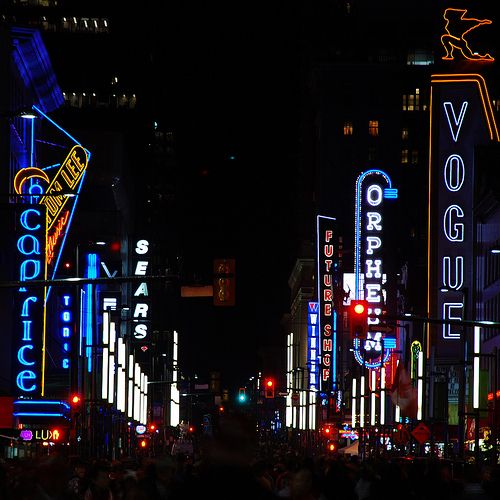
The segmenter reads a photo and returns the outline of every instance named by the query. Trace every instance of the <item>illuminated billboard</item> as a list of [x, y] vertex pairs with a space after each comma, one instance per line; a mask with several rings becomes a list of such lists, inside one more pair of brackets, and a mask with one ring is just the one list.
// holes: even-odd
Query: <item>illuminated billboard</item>
[[384, 275], [384, 217], [385, 201], [396, 199], [398, 195], [397, 189], [393, 188], [391, 180], [385, 172], [373, 169], [362, 173], [358, 178], [356, 184], [355, 207], [355, 269], [354, 296], [356, 300], [363, 299], [368, 302], [368, 330], [366, 340], [354, 339], [354, 356], [358, 363], [370, 369], [377, 368], [389, 360], [391, 349], [396, 348], [396, 338], [383, 334], [383, 329], [377, 331], [376, 326], [381, 324], [385, 308]]
[[[428, 265], [428, 309], [431, 316], [448, 320], [473, 319], [472, 294], [474, 286], [473, 274], [475, 230], [473, 218], [475, 171], [475, 146], [500, 140], [484, 79], [479, 74], [435, 74], [431, 80], [431, 134], [429, 170]], [[440, 355], [457, 355], [462, 333], [460, 326], [445, 324], [431, 327], [434, 341]], [[431, 344], [427, 341], [427, 350]]]

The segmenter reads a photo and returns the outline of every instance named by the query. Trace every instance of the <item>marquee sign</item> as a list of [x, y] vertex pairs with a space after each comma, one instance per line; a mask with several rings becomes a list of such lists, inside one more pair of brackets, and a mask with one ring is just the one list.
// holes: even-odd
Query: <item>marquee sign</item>
[[[472, 309], [468, 294], [473, 288], [473, 254], [475, 238], [472, 213], [475, 175], [474, 150], [476, 145], [485, 144], [492, 140], [498, 141], [499, 137], [484, 79], [476, 74], [433, 75], [431, 81], [431, 125], [429, 205], [428, 309], [433, 316], [451, 320], [470, 319]], [[453, 354], [456, 350], [449, 342], [461, 339], [462, 331], [456, 326], [443, 324], [436, 336], [436, 344], [441, 345], [440, 354]]]
[[375, 326], [381, 324], [385, 301], [385, 294], [383, 290], [383, 263], [384, 249], [383, 232], [385, 199], [397, 199], [397, 189], [393, 188], [389, 175], [379, 170], [369, 170], [358, 177], [356, 185], [355, 222], [355, 298], [367, 300], [369, 305], [368, 314], [377, 316], [368, 318], [369, 328], [366, 339], [363, 343], [358, 339], [354, 339], [354, 355], [359, 364], [371, 369], [378, 368], [389, 359], [391, 349], [396, 348], [396, 338], [384, 335], [382, 327], [379, 332]]

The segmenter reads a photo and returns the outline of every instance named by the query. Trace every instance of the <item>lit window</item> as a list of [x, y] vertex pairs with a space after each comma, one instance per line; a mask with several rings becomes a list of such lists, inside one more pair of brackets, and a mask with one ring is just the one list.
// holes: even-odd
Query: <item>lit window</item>
[[409, 153], [408, 149], [402, 149], [401, 156], [401, 162], [402, 164], [406, 164], [408, 163], [408, 159]]
[[408, 138], [409, 133], [408, 128], [403, 128], [402, 131], [402, 140], [407, 140]]
[[378, 120], [370, 120], [369, 123], [369, 135], [374, 136], [378, 136], [379, 134], [379, 124]]
[[420, 110], [420, 93], [418, 87], [414, 93], [408, 94], [403, 95], [403, 100], [402, 107], [403, 111], [416, 111]]
[[413, 164], [417, 164], [418, 162], [418, 150], [412, 150], [411, 157], [411, 163]]
[[353, 133], [353, 127], [352, 122], [348, 121], [347, 120], [344, 124], [344, 134], [345, 136], [352, 135]]

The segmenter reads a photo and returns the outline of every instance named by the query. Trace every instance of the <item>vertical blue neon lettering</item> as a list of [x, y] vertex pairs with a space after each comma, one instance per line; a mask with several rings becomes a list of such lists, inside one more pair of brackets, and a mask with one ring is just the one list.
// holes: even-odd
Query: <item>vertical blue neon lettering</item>
[[29, 315], [29, 302], [37, 302], [37, 297], [32, 296], [27, 298], [26, 298], [23, 303], [22, 308], [21, 317], [28, 317]]
[[69, 306], [70, 304], [70, 296], [68, 295], [64, 295], [63, 298], [63, 302], [65, 306]]
[[[88, 372], [92, 372], [92, 356], [93, 334], [93, 284], [85, 285], [85, 303], [86, 307], [85, 314], [85, 322], [84, 326], [86, 341], [86, 346], [87, 368]], [[97, 267], [97, 254], [92, 253], [87, 255], [87, 263], [86, 274], [88, 278], [96, 278], [98, 270]]]

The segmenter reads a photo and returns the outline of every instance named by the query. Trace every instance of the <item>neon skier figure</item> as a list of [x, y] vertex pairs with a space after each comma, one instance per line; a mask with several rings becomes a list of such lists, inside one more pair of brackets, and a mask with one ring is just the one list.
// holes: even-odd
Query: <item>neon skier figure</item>
[[475, 53], [471, 50], [465, 37], [471, 31], [482, 25], [492, 24], [491, 20], [485, 19], [481, 20], [473, 18], [468, 18], [464, 17], [467, 11], [466, 9], [461, 9], [447, 8], [443, 15], [446, 22], [445, 26], [446, 34], [442, 35], [441, 42], [447, 54], [441, 58], [444, 60], [454, 60], [453, 51], [456, 49], [461, 52], [464, 58], [476, 61], [494, 61], [494, 58], [489, 54], [482, 55]]

